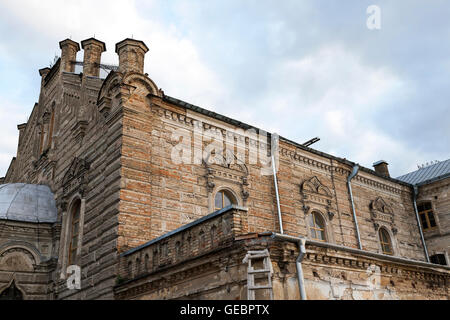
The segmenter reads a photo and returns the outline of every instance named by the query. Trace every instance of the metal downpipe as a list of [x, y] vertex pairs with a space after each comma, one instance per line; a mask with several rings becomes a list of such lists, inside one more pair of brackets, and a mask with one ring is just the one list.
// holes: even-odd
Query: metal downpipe
[[421, 238], [421, 239], [424, 249], [426, 260], [429, 264], [430, 262], [429, 256], [428, 252], [424, 237], [421, 223], [420, 222], [417, 206], [417, 201], [418, 191], [418, 187], [419, 186], [415, 185], [413, 187], [413, 204], [417, 222]]
[[275, 190], [277, 203], [278, 216], [278, 220], [280, 228], [280, 233], [282, 234], [284, 233], [283, 228], [282, 220], [281, 215], [280, 203], [279, 194], [277, 183], [277, 179], [276, 172], [274, 155], [272, 154], [271, 158], [272, 160], [272, 166], [274, 181]]
[[359, 165], [355, 164], [350, 175], [347, 180], [347, 184], [350, 196], [351, 205], [353, 217], [354, 219], [356, 232], [358, 244], [358, 247], [361, 251], [362, 249], [360, 234], [357, 219], [355, 209], [353, 196], [352, 194], [351, 181], [357, 174], [359, 170]]
[[302, 300], [307, 300], [306, 291], [305, 289], [304, 278], [302, 267], [302, 261], [306, 253], [305, 242], [306, 244], [306, 238], [300, 238], [282, 234], [272, 233], [271, 238], [278, 240], [283, 240], [293, 242], [298, 244], [299, 250], [299, 255], [296, 260], [297, 277], [298, 281], [300, 298]]

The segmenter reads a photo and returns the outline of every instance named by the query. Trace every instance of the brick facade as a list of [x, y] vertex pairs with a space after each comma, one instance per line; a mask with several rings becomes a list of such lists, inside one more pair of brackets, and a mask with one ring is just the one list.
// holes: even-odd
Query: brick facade
[[[252, 135], [262, 133], [258, 129], [167, 96], [144, 72], [144, 57], [149, 48], [142, 41], [126, 39], [115, 45], [120, 65], [104, 79], [98, 77], [100, 56], [106, 45], [93, 38], [82, 41], [85, 73], [74, 74], [74, 62], [79, 45], [70, 39], [61, 42], [61, 57], [52, 68], [41, 69], [42, 82], [40, 96], [27, 123], [19, 126], [20, 134], [17, 154], [8, 171], [4, 182], [45, 183], [52, 188], [58, 203], [58, 224], [61, 236], [57, 257], [57, 268], [51, 275], [55, 286], [48, 298], [63, 299], [163, 298], [246, 298], [245, 265], [241, 263], [247, 249], [255, 247], [269, 248], [274, 267], [274, 294], [277, 299], [298, 299], [295, 283], [295, 247], [282, 254], [290, 257], [280, 258], [279, 250], [288, 250], [259, 234], [279, 230], [275, 190], [270, 168], [264, 161], [276, 149], [270, 134], [263, 141]], [[355, 163], [304, 146], [280, 137], [277, 152], [279, 157], [277, 175], [283, 226], [286, 234], [311, 238], [307, 221], [313, 212], [321, 216], [325, 224], [326, 242], [347, 248], [358, 248], [347, 180]], [[377, 258], [326, 249], [309, 244], [305, 265], [308, 293], [313, 298], [426, 298], [448, 298], [448, 268], [439, 268], [419, 263], [400, 266], [387, 258]], [[378, 254], [382, 253], [378, 233], [380, 227], [390, 235], [394, 257], [418, 261], [426, 261], [412, 204], [412, 186], [366, 168], [361, 168], [351, 183], [363, 251]], [[78, 261], [82, 271], [81, 290], [68, 290], [65, 283], [71, 207], [76, 200], [82, 201]], [[204, 161], [203, 153], [210, 145], [213, 136], [222, 145], [232, 144], [233, 163]], [[353, 287], [372, 264], [382, 270], [380, 295]], [[234, 209], [201, 221], [216, 211], [214, 199], [219, 190], [225, 190], [234, 197]], [[413, 287], [406, 279], [409, 273], [426, 274], [425, 280], [418, 277]], [[196, 221], [195, 225], [188, 228], [191, 236], [185, 231], [170, 236], [166, 234]], [[190, 277], [196, 277], [185, 290], [180, 284]], [[189, 262], [178, 264], [179, 259], [188, 258], [185, 249], [190, 247]], [[333, 288], [337, 278], [342, 285]], [[174, 280], [169, 283], [162, 281], [168, 277]], [[249, 161], [257, 154], [258, 162]], [[181, 153], [184, 161], [175, 160]], [[343, 278], [335, 273], [342, 269]]]

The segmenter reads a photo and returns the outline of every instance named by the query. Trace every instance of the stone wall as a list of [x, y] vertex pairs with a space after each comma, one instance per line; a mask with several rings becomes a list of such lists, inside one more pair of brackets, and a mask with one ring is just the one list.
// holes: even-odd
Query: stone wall
[[430, 256], [436, 254], [445, 254], [448, 265], [450, 261], [450, 178], [440, 180], [419, 187], [419, 193], [417, 201], [418, 203], [426, 201], [431, 202], [437, 226], [435, 228], [428, 230], [424, 230], [424, 235], [429, 253]]
[[[58, 209], [58, 221], [56, 226], [61, 234], [60, 244], [55, 253], [58, 258], [58, 267], [51, 277], [55, 283], [55, 299], [104, 298], [111, 298], [115, 277], [115, 264], [117, 260], [116, 244], [118, 221], [120, 178], [120, 162], [122, 127], [121, 110], [116, 110], [115, 114], [100, 114], [97, 108], [97, 97], [104, 79], [65, 71], [61, 66], [65, 66], [71, 71], [71, 61], [64, 61], [65, 55], [51, 68], [40, 69], [42, 80], [39, 102], [35, 104], [28, 122], [20, 127], [20, 135], [17, 156], [12, 173], [6, 176], [5, 182], [23, 182], [49, 185], [56, 196]], [[82, 291], [68, 290], [66, 284], [67, 255], [69, 240], [70, 209], [76, 199], [82, 199], [84, 205], [77, 262], [82, 271]], [[75, 49], [77, 45], [70, 41], [65, 41]], [[75, 54], [72, 49], [71, 55]]]
[[24, 298], [32, 300], [39, 299], [48, 299], [53, 297], [53, 287], [51, 283], [51, 272], [53, 272], [56, 266], [56, 259], [53, 258], [57, 250], [54, 245], [58, 243], [57, 235], [55, 228], [48, 224], [38, 224], [14, 221], [2, 221], [0, 225], [0, 292], [9, 287], [13, 281], [22, 293]]
[[[137, 88], [127, 101], [124, 116], [124, 143], [122, 148], [123, 160], [122, 172], [123, 186], [121, 191], [122, 219], [119, 247], [121, 251], [137, 246], [214, 211], [213, 204], [215, 193], [223, 188], [235, 195], [237, 204], [249, 208], [249, 232], [261, 232], [279, 229], [277, 216], [276, 201], [272, 175], [261, 175], [262, 163], [235, 165], [205, 164], [195, 156], [201, 155], [210, 142], [207, 137], [196, 140], [196, 136], [206, 131], [216, 131], [226, 141], [228, 135], [233, 135], [233, 142], [243, 141], [240, 145], [242, 153], [248, 158], [254, 144], [259, 142], [248, 138], [240, 127], [204, 114], [167, 96], [139, 96]], [[279, 147], [280, 153], [278, 179], [283, 225], [286, 232], [293, 235], [309, 235], [306, 219], [313, 211], [321, 214], [327, 225], [327, 241], [357, 248], [357, 240], [347, 185], [347, 180], [352, 168], [348, 161], [323, 154], [281, 139]], [[378, 235], [379, 228], [384, 226], [392, 238], [394, 254], [403, 257], [425, 260], [412, 203], [411, 187], [396, 180], [380, 176], [364, 167], [352, 181], [356, 210], [362, 241], [363, 249], [375, 252], [381, 252]], [[189, 148], [188, 161], [174, 161], [174, 151]], [[261, 143], [262, 147], [257, 152], [267, 153], [271, 148], [270, 143]], [[231, 149], [236, 155], [239, 146]]]
[[[74, 73], [73, 62], [80, 45], [70, 40], [61, 41], [62, 57], [53, 67], [39, 70], [42, 77], [40, 96], [27, 123], [18, 126], [20, 133], [17, 157], [12, 163], [4, 182], [44, 183], [49, 185], [57, 197], [58, 219], [56, 227], [62, 235], [57, 249], [58, 265], [52, 277], [55, 284], [55, 299], [90, 299], [113, 298], [113, 287], [123, 266], [118, 264], [118, 254], [128, 251], [201, 218], [215, 211], [214, 198], [218, 191], [226, 190], [235, 196], [235, 205], [248, 208], [247, 234], [279, 230], [275, 190], [268, 157], [273, 148], [279, 156], [278, 181], [284, 230], [289, 235], [311, 237], [307, 219], [314, 211], [325, 220], [326, 242], [356, 248], [357, 238], [347, 184], [347, 179], [355, 163], [302, 146], [281, 137], [278, 149], [271, 142], [272, 135], [259, 140], [253, 134], [261, 133], [255, 128], [165, 95], [144, 72], [144, 56], [149, 48], [139, 40], [127, 39], [115, 45], [120, 63], [118, 71], [111, 72], [106, 79]], [[362, 167], [352, 182], [353, 193], [363, 249], [375, 253], [381, 252], [377, 230], [383, 227], [390, 235], [395, 256], [419, 260], [425, 260], [412, 204], [410, 186]], [[67, 256], [72, 203], [82, 201], [79, 246], [77, 261], [82, 270], [82, 289], [78, 291], [66, 289]], [[203, 152], [215, 138], [220, 137], [222, 146], [231, 143], [231, 155], [234, 163], [202, 161]], [[94, 39], [87, 39], [101, 47], [95, 55], [84, 57], [91, 63], [100, 59], [102, 44]], [[187, 161], [174, 160], [188, 149]], [[258, 162], [247, 161], [256, 154]], [[97, 74], [97, 70], [90, 70], [87, 74]]]
[[[267, 236], [259, 236], [255, 234], [235, 236], [233, 241], [224, 246], [204, 252], [194, 252], [186, 259], [161, 265], [158, 269], [150, 267], [150, 273], [142, 270], [138, 273], [134, 258], [141, 257], [148, 247], [139, 249], [122, 258], [122, 274], [128, 278], [121, 278], [115, 289], [116, 299], [221, 299], [236, 300], [247, 299], [247, 264], [242, 261], [249, 250], [269, 249], [272, 267], [273, 295], [275, 300], [299, 300], [297, 273], [295, 262], [298, 255], [298, 248], [295, 243], [284, 241], [277, 241]], [[364, 252], [351, 252], [352, 248], [338, 248], [328, 247], [326, 243], [310, 243], [306, 244], [306, 254], [302, 263], [307, 300], [436, 300], [449, 298], [450, 269], [422, 262], [393, 258], [389, 256]], [[269, 292], [265, 290], [257, 290], [256, 299], [269, 299]], [[154, 248], [164, 243], [163, 239], [149, 245]], [[145, 263], [139, 260], [140, 268], [144, 268]], [[168, 238], [176, 237], [181, 235], [172, 235]]]

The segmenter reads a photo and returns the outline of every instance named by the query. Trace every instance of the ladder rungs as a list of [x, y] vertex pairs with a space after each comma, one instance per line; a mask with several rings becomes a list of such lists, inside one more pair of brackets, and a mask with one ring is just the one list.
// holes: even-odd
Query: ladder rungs
[[251, 255], [254, 254], [265, 254], [269, 255], [269, 252], [267, 250], [268, 249], [264, 250], [255, 251], [251, 250], [246, 252]]
[[259, 269], [257, 270], [249, 270], [248, 272], [249, 274], [258, 273], [270, 273], [270, 269]]
[[252, 290], [265, 289], [272, 289], [272, 286], [268, 286], [270, 285], [266, 286], [252, 286], [248, 287], [248, 290]]

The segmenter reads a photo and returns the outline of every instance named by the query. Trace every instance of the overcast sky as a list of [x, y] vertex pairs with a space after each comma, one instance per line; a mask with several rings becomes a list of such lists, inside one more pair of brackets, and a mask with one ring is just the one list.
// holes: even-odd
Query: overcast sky
[[[39, 1], [1, 0], [0, 9], [0, 176], [4, 175], [17, 148], [18, 136], [17, 124], [26, 122], [39, 95], [40, 78], [38, 69], [48, 66], [60, 52], [58, 42], [69, 37], [78, 42], [93, 36], [106, 43], [107, 50], [102, 57], [102, 63], [118, 64], [113, 45], [127, 37], [143, 40], [150, 49], [145, 58], [145, 71], [166, 94], [242, 121], [301, 143], [317, 136], [322, 139], [313, 148], [371, 167], [373, 162], [382, 159], [388, 161], [391, 175], [395, 177], [417, 169], [417, 164], [450, 158], [450, 1], [373, 1], [293, 0], [271, 1], [255, 0], [93, 1], [83, 0], [69, 1], [53, 0]], [[377, 4], [381, 10], [381, 30], [369, 30], [366, 25], [368, 5]], [[82, 61], [82, 51], [76, 57]]]

